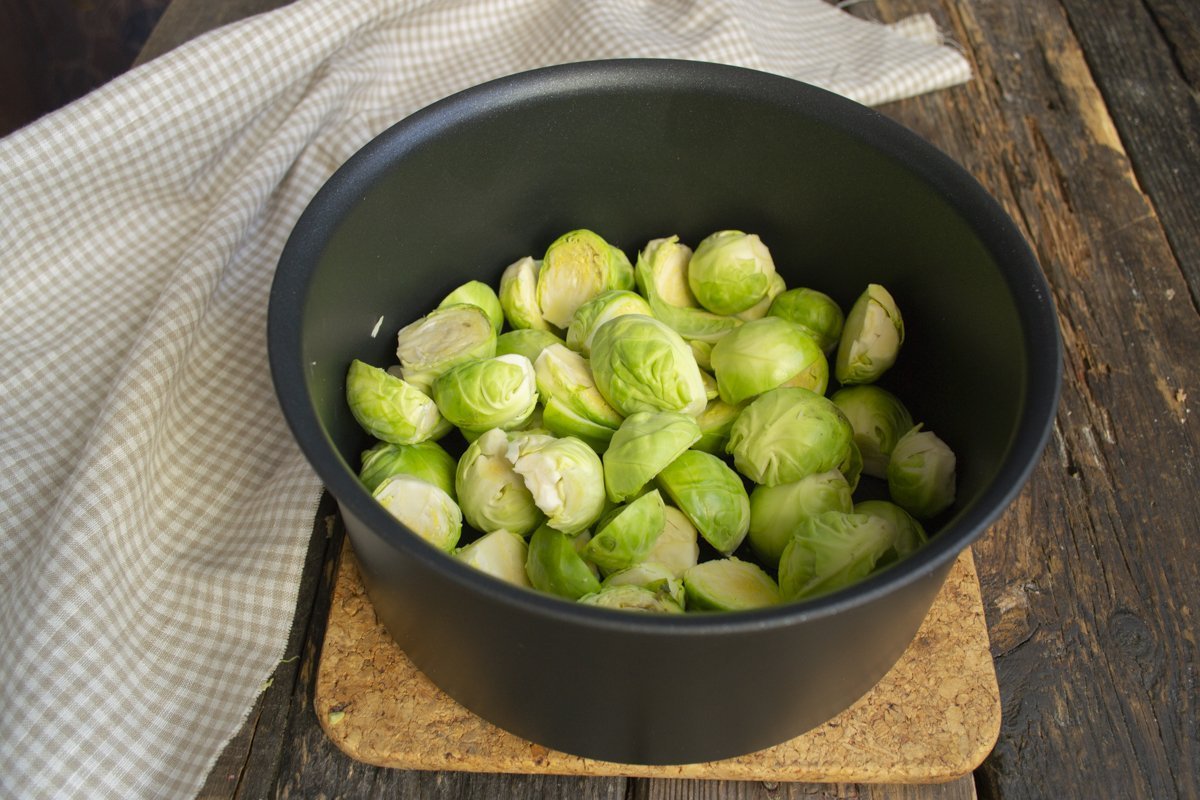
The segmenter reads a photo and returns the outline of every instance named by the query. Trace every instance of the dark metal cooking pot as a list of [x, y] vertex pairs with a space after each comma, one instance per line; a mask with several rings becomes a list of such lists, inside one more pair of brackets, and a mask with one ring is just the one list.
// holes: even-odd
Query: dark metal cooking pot
[[[569, 753], [616, 762], [652, 764], [696, 762], [746, 754], [793, 737], [845, 710], [884, 675], [911, 641], [954, 560], [1014, 500], [1044, 448], [1058, 401], [1061, 344], [1047, 283], [1027, 246], [1002, 209], [963, 169], [914, 134], [867, 108], [808, 85], [755, 71], [695, 62], [632, 60], [582, 63], [533, 71], [487, 83], [434, 104], [385, 131], [347, 162], [312, 200], [283, 252], [269, 303], [269, 347], [278, 399], [300, 445], [339, 504], [370, 596], [382, 621], [417, 666], [457, 701], [517, 736]], [[811, 601], [751, 612], [654, 617], [577, 605], [501, 583], [435, 550], [391, 518], [356, 481], [360, 452], [369, 444], [344, 402], [344, 375], [352, 357], [382, 366], [395, 362], [394, 332], [430, 309], [452, 288], [472, 278], [495, 284], [503, 267], [525, 255], [538, 256], [558, 234], [582, 226], [596, 231], [632, 256], [650, 239], [675, 233], [690, 245], [717, 229], [739, 229], [760, 234], [789, 285], [821, 288], [847, 308], [869, 281], [887, 285], [905, 314], [907, 337], [900, 360], [884, 382], [959, 455], [958, 500], [937, 524], [930, 544], [908, 560], [854, 587]]]

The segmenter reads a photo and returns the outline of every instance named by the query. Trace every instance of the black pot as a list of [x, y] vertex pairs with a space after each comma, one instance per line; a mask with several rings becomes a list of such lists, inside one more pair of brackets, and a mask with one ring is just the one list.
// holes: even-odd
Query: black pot
[[[1028, 247], [1001, 208], [963, 169], [914, 134], [867, 108], [811, 86], [755, 71], [695, 62], [631, 60], [571, 64], [505, 77], [442, 100], [388, 129], [348, 161], [313, 199], [283, 252], [269, 303], [270, 361], [282, 408], [304, 452], [337, 500], [378, 616], [417, 666], [452, 697], [497, 726], [550, 748], [597, 759], [642, 764], [686, 763], [741, 755], [792, 738], [848, 708], [887, 672], [913, 637], [954, 560], [1015, 498], [1044, 448], [1054, 416], [1061, 377], [1061, 345], [1047, 284]], [[640, 615], [577, 605], [501, 583], [428, 547], [375, 503], [354, 477], [367, 441], [344, 404], [344, 375], [352, 357], [382, 366], [396, 362], [394, 333], [469, 278], [496, 284], [503, 267], [525, 255], [539, 256], [559, 233], [582, 227], [594, 230], [633, 257], [648, 240], [673, 233], [692, 246], [712, 231], [733, 228], [760, 234], [789, 285], [822, 289], [847, 308], [869, 281], [887, 285], [904, 313], [908, 336], [899, 362], [883, 381], [959, 455], [958, 499], [921, 552], [864, 583], [816, 600], [760, 611], [678, 617]]]

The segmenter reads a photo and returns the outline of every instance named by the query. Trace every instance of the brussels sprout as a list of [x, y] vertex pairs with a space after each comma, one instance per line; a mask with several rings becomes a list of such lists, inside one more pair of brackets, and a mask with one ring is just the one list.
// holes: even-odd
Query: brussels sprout
[[687, 262], [691, 255], [691, 250], [678, 242], [677, 236], [652, 241], [640, 252], [635, 272], [638, 285], [650, 306], [653, 316], [681, 335], [685, 340], [712, 343], [741, 324], [741, 320], [731, 316], [719, 315], [699, 308], [687, 285]]
[[542, 262], [526, 256], [509, 265], [501, 275], [498, 295], [505, 318], [512, 329], [532, 329], [550, 331], [550, 326], [542, 316], [538, 303], [536, 289]]
[[622, 422], [622, 415], [608, 403], [597, 387], [591, 366], [586, 358], [565, 346], [556, 344], [543, 349], [534, 366], [538, 391], [544, 402], [548, 403], [552, 398], [578, 416], [614, 431]]
[[778, 604], [781, 600], [780, 589], [774, 580], [758, 565], [732, 557], [703, 562], [687, 570], [683, 578], [688, 607], [693, 610], [732, 611], [760, 608]]
[[542, 427], [548, 432], [557, 437], [574, 437], [583, 441], [597, 453], [602, 455], [607, 449], [616, 429], [602, 425], [576, 413], [566, 404], [552, 397], [542, 409]]
[[525, 569], [528, 556], [528, 547], [523, 537], [515, 533], [503, 529], [499, 529], [485, 535], [473, 542], [457, 550], [454, 554], [456, 558], [492, 576], [510, 583], [527, 588], [533, 588]]
[[630, 585], [622, 585], [603, 588], [598, 592], [580, 597], [579, 603], [623, 610], [666, 613], [683, 613], [683, 608], [669, 595], [656, 592], [640, 586]]
[[458, 462], [455, 474], [456, 495], [467, 523], [479, 531], [488, 532], [504, 529], [525, 537], [545, 519], [520, 475], [516, 472], [506, 457], [510, 440], [503, 430], [493, 429], [484, 433], [468, 446]]
[[680, 578], [686, 570], [697, 563], [699, 558], [699, 535], [696, 528], [682, 511], [670, 505], [664, 507], [664, 529], [646, 555], [643, 564], [652, 562], [661, 565], [672, 572], [675, 577]]
[[701, 307], [717, 314], [732, 315], [752, 307], [765, 297], [771, 285], [771, 277], [776, 271], [770, 252], [757, 235], [730, 230], [713, 233], [698, 244], [688, 264], [688, 285]]
[[801, 518], [829, 511], [849, 512], [854, 510], [851, 487], [839, 470], [832, 470], [807, 476], [798, 481], [771, 486], [756, 486], [750, 494], [750, 523], [748, 541], [753, 551], [765, 565], [774, 568], [778, 566], [780, 557]]
[[778, 386], [801, 386], [822, 395], [828, 383], [828, 362], [814, 339], [801, 328], [779, 317], [765, 317], [744, 324], [719, 340], [713, 347], [711, 358], [721, 398], [728, 403], [737, 404]]
[[785, 291], [786, 285], [784, 278], [777, 272], [771, 275], [767, 291], [763, 298], [753, 306], [732, 316], [745, 322], [760, 319], [768, 315], [771, 304], [778, 295]]
[[830, 398], [845, 415], [854, 431], [854, 437], [862, 456], [864, 473], [879, 478], [886, 478], [887, 466], [892, 450], [901, 436], [913, 428], [912, 416], [898, 397], [884, 389], [872, 384], [845, 387], [835, 392]]
[[627, 568], [643, 560], [665, 526], [664, 502], [656, 489], [639, 497], [627, 505], [618, 507], [597, 528], [584, 550], [584, 557], [599, 567], [605, 573]]
[[712, 371], [711, 354], [714, 343], [695, 339], [690, 340], [685, 338], [696, 360], [698, 366], [703, 370]]
[[364, 430], [376, 439], [395, 444], [412, 444], [439, 437], [451, 430], [433, 400], [418, 388], [388, 372], [355, 359], [348, 369], [346, 381], [346, 398], [353, 417]]
[[602, 589], [626, 585], [636, 585], [656, 593], [670, 597], [682, 609], [685, 605], [685, 593], [682, 581], [671, 568], [658, 562], [645, 561], [612, 573], [601, 582]]
[[883, 518], [893, 526], [894, 534], [891, 547], [880, 559], [880, 565], [898, 561], [912, 554], [928, 541], [928, 536], [922, 524], [900, 506], [885, 500], [863, 500], [854, 505], [853, 512]]
[[568, 327], [577, 308], [588, 300], [609, 289], [632, 289], [635, 283], [632, 264], [622, 251], [610, 245], [596, 233], [580, 229], [563, 234], [550, 245], [545, 253], [537, 280], [536, 294], [542, 317], [551, 324], [564, 329]]
[[621, 423], [603, 455], [604, 478], [608, 498], [614, 502], [623, 502], [635, 496], [666, 467], [700, 438], [701, 432], [695, 419], [685, 414], [670, 411], [656, 412], [641, 411], [630, 415]]
[[743, 405], [732, 405], [718, 398], [709, 401], [704, 411], [695, 418], [701, 432], [701, 438], [693, 445], [694, 449], [700, 450], [717, 455], [725, 454], [731, 428], [737, 417], [742, 411]]
[[781, 387], [762, 394], [750, 403], [733, 423], [727, 448], [740, 472], [756, 483], [771, 486], [800, 480], [808, 475], [836, 468], [846, 459], [853, 439], [850, 424], [830, 400], [807, 389], [796, 387]]
[[917, 425], [898, 440], [892, 452], [887, 469], [887, 482], [891, 500], [916, 517], [930, 518], [945, 510], [955, 501], [956, 458], [949, 446], [932, 432], [921, 430], [922, 426]]
[[527, 575], [534, 588], [572, 600], [600, 591], [600, 585], [596, 576], [577, 550], [572, 536], [544, 524], [536, 528], [529, 541], [526, 568]]
[[866, 290], [859, 296], [846, 318], [838, 348], [835, 363], [835, 376], [842, 385], [874, 382], [894, 364], [904, 339], [904, 326], [900, 312], [891, 294], [881, 285], [869, 284]]
[[683, 453], [658, 474], [656, 482], [696, 527], [701, 535], [720, 553], [728, 556], [742, 543], [748, 531], [750, 519], [749, 497], [740, 477], [720, 458], [702, 451], [690, 450]]
[[536, 364], [537, 358], [545, 348], [552, 344], [565, 345], [565, 340], [547, 330], [532, 328], [510, 330], [497, 337], [496, 356], [513, 354], [522, 355], [529, 359], [531, 363]]
[[448, 493], [428, 482], [406, 475], [396, 475], [382, 482], [372, 493], [376, 500], [393, 516], [413, 532], [439, 549], [451, 553], [461, 536], [462, 516], [460, 509]]
[[443, 308], [458, 304], [467, 304], [476, 306], [483, 310], [491, 322], [497, 335], [502, 330], [504, 322], [504, 312], [496, 292], [488, 285], [477, 280], [472, 280], [456, 288], [441, 301], [438, 308]]
[[491, 322], [484, 311], [477, 306], [468, 304], [460, 304], [437, 309], [400, 330], [397, 336], [397, 353], [404, 379], [427, 393], [436, 378], [454, 366], [494, 356], [497, 336]]
[[825, 354], [831, 353], [838, 343], [841, 336], [844, 323], [844, 315], [842, 310], [832, 298], [823, 293], [810, 288], [800, 287], [785, 291], [773, 299], [767, 315], [782, 317], [808, 330]]
[[702, 379], [705, 389], [706, 404], [719, 397], [719, 388], [715, 377], [702, 369], [701, 374]]
[[781, 556], [778, 571], [780, 588], [785, 599], [792, 600], [812, 597], [851, 585], [871, 573], [882, 556], [891, 548], [894, 536], [892, 524], [880, 517], [863, 514], [828, 511], [817, 515], [802, 518]]
[[404, 474], [418, 478], [439, 487], [455, 498], [454, 480], [456, 461], [440, 444], [430, 441], [413, 444], [397, 444], [382, 442], [362, 453], [359, 479], [369, 491], [373, 491], [385, 480], [395, 475]]
[[590, 354], [591, 343], [595, 332], [604, 322], [621, 315], [632, 314], [652, 315], [651, 308], [645, 299], [633, 291], [614, 289], [603, 292], [580, 305], [576, 310], [567, 329], [566, 345], [586, 356]]
[[862, 454], [855, 440], [851, 438], [846, 456], [837, 468], [847, 480], [852, 492], [857, 490], [863, 470], [863, 459]]
[[512, 437], [506, 455], [516, 472], [521, 475], [537, 506], [547, 517], [549, 526], [570, 535], [584, 530], [598, 519], [604, 508], [605, 498], [602, 463], [596, 452], [580, 439], [572, 437], [534, 436]]
[[464, 432], [478, 434], [492, 428], [513, 429], [524, 423], [532, 413], [538, 398], [534, 369], [528, 359], [519, 355], [504, 355], [458, 365], [438, 377], [433, 386], [433, 397], [444, 417]]
[[679, 335], [663, 323], [653, 318], [637, 314], [621, 316], [608, 321], [597, 330], [593, 340], [591, 364], [594, 378], [600, 392], [614, 408], [626, 416], [638, 411], [672, 410], [694, 415], [705, 409], [706, 401], [703, 380], [691, 350]]

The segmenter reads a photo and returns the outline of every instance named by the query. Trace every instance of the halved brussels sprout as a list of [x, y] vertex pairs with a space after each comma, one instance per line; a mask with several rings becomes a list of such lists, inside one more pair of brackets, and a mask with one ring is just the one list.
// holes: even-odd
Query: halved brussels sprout
[[692, 447], [719, 456], [725, 454], [730, 431], [734, 422], [745, 406], [726, 403], [718, 397], [709, 401], [704, 411], [695, 418], [701, 432], [701, 437]]
[[497, 294], [489, 285], [477, 280], [472, 280], [458, 287], [445, 297], [437, 307], [442, 308], [458, 304], [467, 304], [479, 307], [488, 317], [498, 335], [504, 326], [504, 312]]
[[416, 534], [440, 550], [451, 553], [460, 539], [462, 527], [462, 515], [458, 506], [447, 492], [430, 483], [408, 475], [397, 475], [386, 480], [375, 489], [373, 496], [391, 515]]
[[583, 441], [574, 437], [514, 436], [505, 455], [516, 472], [521, 475], [537, 506], [547, 517], [549, 526], [565, 533], [573, 534], [582, 531], [596, 521], [604, 510], [605, 496], [602, 462], [596, 452]]
[[891, 294], [881, 285], [869, 284], [866, 290], [859, 296], [846, 318], [838, 348], [835, 364], [835, 376], [842, 385], [874, 382], [894, 364], [904, 339], [904, 326], [900, 312]]
[[625, 416], [640, 411], [670, 410], [695, 415], [704, 409], [706, 402], [703, 378], [689, 347], [679, 335], [665, 324], [653, 318], [635, 314], [621, 316], [608, 321], [597, 330], [593, 339], [591, 365], [594, 378], [599, 391], [612, 406]]
[[763, 298], [753, 306], [733, 316], [745, 322], [760, 319], [768, 315], [769, 310], [775, 298], [786, 290], [786, 282], [782, 276], [777, 272], [771, 275], [767, 291]]
[[900, 399], [886, 390], [873, 384], [843, 387], [829, 397], [845, 415], [854, 431], [854, 437], [862, 456], [864, 473], [879, 478], [886, 478], [887, 466], [892, 451], [899, 438], [913, 428], [913, 418]]
[[826, 354], [831, 353], [840, 340], [844, 323], [844, 312], [829, 295], [803, 286], [785, 291], [773, 299], [767, 315], [782, 317], [808, 330]]
[[670, 505], [664, 507], [664, 529], [646, 555], [644, 563], [657, 563], [670, 570], [675, 577], [681, 577], [686, 570], [697, 563], [699, 558], [699, 535], [696, 528], [682, 511]]
[[458, 462], [455, 474], [456, 494], [467, 523], [479, 531], [488, 532], [504, 529], [525, 537], [545, 519], [521, 477], [513, 468], [507, 457], [509, 438], [501, 429], [493, 429], [484, 433], [468, 446]]
[[498, 297], [506, 320], [512, 329], [523, 329], [550, 330], [550, 325], [542, 316], [537, 297], [537, 284], [542, 262], [526, 256], [506, 267], [500, 278]]
[[496, 356], [513, 354], [522, 355], [529, 359], [531, 363], [536, 364], [537, 358], [545, 348], [552, 344], [566, 345], [565, 341], [560, 337], [547, 330], [532, 328], [509, 330], [497, 337]]
[[490, 320], [485, 312], [476, 305], [459, 304], [436, 309], [400, 330], [397, 336], [397, 352], [404, 380], [428, 393], [435, 379], [454, 366], [494, 356], [497, 336]]
[[683, 613], [683, 608], [669, 595], [634, 585], [621, 585], [601, 588], [598, 592], [580, 597], [579, 602], [590, 605], [632, 611], [667, 613]]
[[585, 558], [598, 566], [602, 572], [608, 573], [627, 568], [643, 560], [665, 527], [664, 503], [659, 492], [655, 490], [643, 495], [626, 505], [618, 507], [608, 514], [597, 527], [583, 554]]
[[590, 354], [591, 343], [595, 332], [604, 322], [621, 315], [632, 314], [653, 315], [648, 303], [641, 295], [629, 290], [613, 289], [605, 291], [586, 301], [576, 309], [566, 333], [566, 344], [574, 350], [586, 356]]
[[608, 427], [578, 414], [566, 403], [560, 401], [556, 398], [550, 398], [542, 408], [542, 426], [550, 433], [559, 437], [571, 436], [582, 440], [598, 454], [602, 454], [606, 451], [615, 432], [614, 428]]
[[533, 587], [539, 590], [572, 600], [600, 591], [599, 580], [577, 550], [573, 536], [543, 524], [536, 529], [529, 540], [526, 568], [527, 575]]
[[711, 354], [714, 343], [695, 339], [687, 339], [685, 338], [700, 368], [711, 372], [712, 368], [711, 359]]
[[757, 235], [729, 230], [712, 234], [698, 244], [688, 264], [687, 272], [689, 288], [701, 306], [717, 314], [730, 315], [742, 312], [760, 302], [766, 295], [771, 285], [771, 277], [776, 271], [770, 252]]
[[945, 510], [954, 502], [956, 489], [956, 457], [950, 447], [932, 432], [921, 430], [922, 425], [917, 425], [898, 440], [892, 452], [887, 469], [887, 482], [891, 500], [916, 517], [930, 518]]
[[684, 573], [683, 581], [689, 609], [717, 611], [733, 611], [760, 608], [778, 604], [781, 600], [780, 589], [774, 580], [758, 565], [732, 557], [701, 562]]
[[781, 556], [778, 569], [779, 583], [784, 598], [790, 600], [815, 597], [855, 583], [870, 574], [891, 546], [894, 536], [892, 524], [882, 518], [865, 514], [828, 511], [817, 515], [802, 518]]
[[420, 389], [387, 371], [355, 359], [351, 362], [346, 379], [346, 398], [353, 417], [364, 430], [376, 439], [395, 444], [413, 444], [442, 436], [451, 429], [433, 400]]
[[701, 451], [687, 450], [660, 472], [656, 479], [657, 484], [697, 528], [701, 536], [723, 555], [729, 555], [742, 543], [748, 531], [750, 519], [749, 498], [741, 478], [720, 458]]
[[373, 492], [383, 481], [395, 475], [404, 474], [424, 480], [442, 489], [455, 499], [454, 480], [456, 461], [442, 446], [431, 440], [413, 444], [397, 444], [381, 442], [361, 454], [360, 480], [368, 490]]
[[756, 483], [771, 486], [800, 480], [808, 475], [835, 469], [847, 458], [853, 439], [850, 424], [838, 408], [828, 399], [807, 389], [796, 387], [782, 387], [767, 392], [754, 399], [739, 415], [733, 424], [727, 448], [740, 472]]
[[538, 391], [544, 402], [553, 399], [573, 413], [601, 426], [614, 430], [621, 424], [623, 417], [604, 397], [598, 389], [591, 366], [585, 357], [563, 345], [554, 344], [545, 348], [534, 365]]
[[891, 523], [894, 529], [894, 537], [891, 548], [880, 558], [880, 565], [901, 560], [912, 554], [928, 541], [928, 536], [922, 524], [900, 506], [885, 500], [863, 500], [854, 505], [853, 512], [882, 518]]
[[719, 387], [715, 377], [702, 369], [701, 375], [705, 388], [706, 403], [719, 398]]
[[731, 316], [721, 315], [699, 308], [687, 284], [687, 263], [691, 256], [691, 250], [678, 242], [677, 235], [651, 241], [639, 254], [635, 272], [639, 288], [651, 307], [652, 315], [677, 332], [686, 340], [712, 343], [741, 324], [741, 320]]
[[602, 588], [607, 588], [626, 585], [636, 585], [656, 593], [668, 596], [683, 609], [686, 603], [684, 588], [681, 580], [671, 568], [658, 562], [644, 561], [630, 567], [611, 573], [601, 583]]
[[685, 414], [669, 411], [651, 412], [641, 411], [633, 413], [623, 421], [612, 438], [603, 456], [604, 478], [608, 498], [614, 502], [622, 502], [634, 497], [668, 465], [677, 458], [700, 438], [701, 432], [695, 419]]
[[798, 481], [771, 486], [757, 486], [750, 492], [750, 522], [748, 541], [753, 551], [767, 567], [777, 568], [782, 553], [801, 518], [829, 511], [849, 512], [854, 510], [851, 486], [837, 469], [807, 476]]
[[737, 404], [779, 386], [801, 386], [823, 395], [828, 382], [828, 364], [825, 356], [813, 338], [800, 327], [782, 318], [770, 316], [748, 322], [723, 337], [713, 346], [711, 358], [721, 398], [728, 403]]
[[526, 422], [533, 411], [538, 399], [537, 385], [533, 365], [523, 356], [514, 354], [473, 361], [452, 368], [438, 377], [433, 386], [433, 397], [444, 417], [464, 432], [478, 434], [493, 428], [514, 429]]
[[485, 535], [473, 542], [457, 550], [454, 554], [456, 558], [492, 576], [510, 583], [527, 588], [533, 588], [526, 571], [526, 564], [528, 557], [528, 547], [523, 537], [507, 530], [499, 529]]
[[634, 285], [633, 268], [627, 256], [594, 232], [581, 229], [563, 234], [549, 246], [542, 260], [542, 266], [537, 278], [537, 298], [542, 317], [549, 323], [563, 329], [568, 327], [577, 308], [588, 300], [609, 289], [632, 289]]

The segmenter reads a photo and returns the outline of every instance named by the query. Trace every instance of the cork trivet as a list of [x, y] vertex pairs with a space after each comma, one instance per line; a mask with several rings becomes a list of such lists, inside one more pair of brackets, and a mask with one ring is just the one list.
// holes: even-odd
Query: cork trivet
[[315, 688], [314, 709], [329, 738], [352, 758], [375, 765], [408, 769], [786, 781], [923, 783], [947, 781], [967, 774], [983, 760], [998, 738], [1000, 704], [975, 566], [969, 549], [958, 558], [915, 639], [890, 672], [855, 705], [827, 723], [792, 740], [752, 754], [720, 761], [674, 766], [625, 765], [582, 758], [547, 749], [498, 729], [456, 703], [417, 670], [380, 624], [362, 586], [352, 550], [346, 544], [342, 554]]

